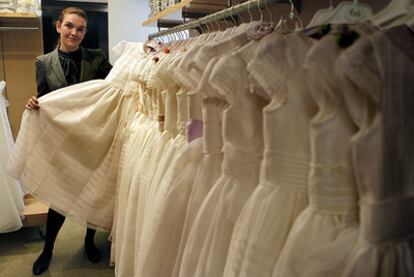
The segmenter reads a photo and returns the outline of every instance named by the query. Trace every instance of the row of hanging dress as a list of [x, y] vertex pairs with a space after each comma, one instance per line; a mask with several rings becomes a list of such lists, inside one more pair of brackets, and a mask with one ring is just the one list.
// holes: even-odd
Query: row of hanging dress
[[[137, 67], [135, 73], [136, 80], [139, 84], [138, 112], [134, 121], [130, 126], [134, 125], [134, 129], [130, 128], [128, 141], [125, 145], [125, 151], [132, 160], [126, 161], [123, 163], [131, 168], [123, 167], [121, 170], [120, 191], [124, 191], [118, 195], [117, 201], [123, 205], [118, 211], [120, 217], [114, 221], [114, 226], [112, 230], [112, 240], [115, 244], [116, 250], [113, 254], [115, 263], [117, 266], [118, 274], [122, 275], [122, 273], [131, 275], [124, 264], [133, 261], [134, 253], [128, 249], [135, 249], [135, 239], [140, 230], [139, 219], [136, 215], [142, 208], [138, 210], [139, 201], [138, 200], [142, 195], [138, 193], [145, 189], [148, 182], [140, 186], [139, 182], [143, 172], [147, 170], [156, 170], [151, 168], [147, 168], [146, 165], [148, 155], [146, 153], [153, 150], [153, 140], [155, 125], [151, 99], [144, 85], [141, 81], [145, 76], [145, 68], [150, 65], [148, 59], [143, 58]], [[123, 179], [121, 174], [128, 174], [129, 178]], [[133, 160], [134, 163], [130, 164]]]
[[[221, 230], [209, 230], [213, 225], [218, 227], [219, 229], [223, 227], [226, 234], [231, 235], [232, 222], [235, 221], [235, 216], [237, 218], [238, 210], [242, 205], [244, 195], [248, 195], [251, 188], [246, 187], [244, 191], [243, 186], [239, 188], [237, 185], [238, 179], [231, 177], [236, 174], [231, 171], [238, 170], [246, 170], [245, 173], [251, 173], [249, 166], [255, 163], [248, 160], [249, 155], [245, 158], [246, 162], [238, 158], [243, 157], [243, 150], [238, 157], [237, 154], [238, 152], [236, 148], [235, 152], [234, 161], [240, 163], [229, 168], [229, 173], [224, 175], [218, 171], [213, 172], [216, 176], [212, 176], [213, 178], [219, 180], [215, 183], [205, 184], [211, 186], [214, 184], [213, 188], [207, 197], [205, 198], [210, 199], [207, 204], [204, 202], [200, 209], [199, 213], [203, 213], [203, 222], [194, 219], [193, 229], [195, 225], [200, 232], [190, 231], [193, 232], [198, 236], [208, 233], [212, 234], [212, 239], [216, 239]], [[243, 121], [237, 121], [236, 113], [241, 113], [242, 104], [236, 102], [235, 108], [228, 107], [228, 102], [224, 100], [223, 96], [219, 93], [217, 93], [218, 89], [214, 87], [214, 83], [208, 78], [209, 84], [213, 84], [211, 88], [204, 87], [199, 85], [195, 94], [199, 94], [205, 91], [203, 102], [205, 109], [206, 118], [209, 118], [207, 107], [210, 105], [217, 105], [226, 107], [226, 112], [228, 111], [230, 121], [227, 126], [232, 126], [232, 128], [239, 129], [240, 125], [235, 124], [236, 122], [239, 124], [248, 123], [247, 125], [242, 125], [247, 127], [246, 133], [249, 137], [242, 139], [241, 143], [236, 140], [234, 144], [235, 146], [246, 144], [245, 150], [250, 148], [254, 149], [262, 147], [259, 140], [259, 144], [252, 143], [248, 145], [245, 140], [249, 141], [251, 138], [261, 138], [260, 129], [256, 133], [254, 125], [260, 127], [260, 125], [253, 124], [249, 124], [258, 120], [254, 116], [251, 120]], [[233, 48], [235, 41], [237, 47], [237, 39], [226, 39], [223, 41], [214, 41], [208, 44], [206, 51], [199, 51], [196, 55], [196, 62], [188, 62], [189, 60], [183, 59], [179, 66], [185, 70], [192, 67], [197, 66], [198, 68], [189, 71], [189, 76], [201, 76], [199, 72], [203, 72], [204, 65], [202, 56], [205, 62], [210, 62], [207, 66], [207, 68], [211, 68], [215, 61], [211, 61], [205, 58], [207, 54], [213, 57], [218, 54], [224, 54]], [[165, 275], [178, 274], [180, 269], [179, 261], [174, 257], [178, 255], [168, 256], [168, 259], [175, 263], [174, 268], [165, 268]], [[228, 199], [219, 199], [226, 195], [226, 191], [230, 191], [234, 190], [232, 197], [232, 207], [230, 211], [225, 202]], [[200, 250], [195, 252], [193, 257], [197, 258], [197, 254], [201, 254], [201, 249], [203, 246], [204, 240], [199, 240], [195, 237], [194, 242], [194, 246]], [[225, 255], [225, 251], [226, 245], [222, 245], [219, 243], [214, 245], [219, 248], [218, 253], [223, 253], [220, 255]], [[260, 111], [260, 106], [254, 102], [245, 100], [240, 103], [248, 104], [245, 106], [253, 105], [253, 107], [258, 106]], [[182, 83], [188, 83], [188, 87], [197, 86], [197, 83], [193, 83], [187, 77]], [[184, 245], [186, 237], [183, 237], [180, 243], [179, 254], [182, 250], [185, 253]], [[255, 156], [256, 150], [252, 150], [253, 161], [260, 161], [260, 154]], [[234, 213], [233, 218], [228, 222], [225, 215], [228, 212]], [[215, 164], [218, 166], [221, 161], [220, 155], [212, 161], [216, 160]], [[199, 191], [204, 194], [200, 194], [198, 192], [199, 197], [205, 196], [206, 187]], [[245, 39], [240, 41], [247, 42], [249, 41], [245, 33], [241, 36]], [[225, 114], [223, 117], [223, 125], [226, 125]], [[221, 146], [220, 139], [217, 139], [219, 148]], [[193, 186], [197, 188], [199, 184], [195, 182]], [[207, 125], [205, 129], [208, 135], [209, 130]], [[204, 168], [200, 168], [201, 172], [209, 169]], [[225, 258], [217, 256], [218, 260], [224, 259]], [[230, 238], [228, 237], [224, 237], [224, 242]], [[207, 249], [205, 255], [209, 255], [209, 250]], [[254, 174], [249, 177], [251, 178], [255, 178]], [[257, 115], [260, 117], [260, 113], [253, 113]], [[192, 233], [189, 233], [190, 241]], [[146, 270], [143, 274], [149, 274]], [[197, 52], [196, 48], [193, 52]], [[243, 147], [239, 146], [239, 148], [243, 149]], [[197, 82], [197, 79], [192, 79]], [[211, 112], [216, 111], [211, 109]], [[250, 181], [247, 178], [247, 183]], [[181, 77], [175, 76], [179, 79]], [[245, 86], [243, 89], [246, 91]], [[260, 150], [256, 152], [260, 153]], [[190, 217], [189, 220], [193, 220]], [[222, 220], [226, 220], [223, 223]], [[239, 168], [240, 164], [242, 167]], [[206, 142], [209, 141], [205, 139]]]
[[22, 227], [22, 218], [24, 209], [23, 192], [19, 183], [8, 175], [6, 171], [6, 166], [8, 158], [14, 147], [14, 143], [7, 112], [8, 102], [4, 94], [5, 92], [5, 82], [1, 80], [0, 85], [0, 163], [0, 192], [1, 197], [0, 206], [0, 233], [3, 233], [15, 231]]
[[[412, 182], [412, 148], [408, 142], [412, 132], [406, 121], [410, 113], [408, 108], [413, 106], [413, 86], [408, 77], [414, 73], [412, 52], [410, 50], [414, 42], [412, 25], [403, 25], [384, 31], [376, 31], [371, 35], [362, 38], [348, 49], [336, 60], [335, 65], [344, 91], [342, 95], [348, 111], [353, 121], [358, 127], [358, 131], [351, 139], [353, 161], [359, 197], [359, 220], [356, 225], [338, 230], [335, 240], [324, 242], [320, 240], [319, 248], [308, 252], [303, 258], [307, 263], [298, 263], [297, 272], [301, 272], [298, 276], [382, 276], [410, 276], [414, 274], [413, 251], [412, 201], [413, 197]], [[311, 269], [305, 273], [305, 268]]]
[[[194, 175], [195, 170], [191, 168], [196, 162], [189, 161], [201, 160], [201, 140], [187, 146], [186, 136], [187, 110], [187, 92], [169, 77], [171, 73], [167, 69], [166, 60], [175, 58], [173, 54], [167, 56], [165, 52], [156, 57], [147, 57], [141, 74], [138, 78], [143, 85], [143, 99], [148, 99], [140, 105], [145, 116], [159, 127], [151, 130], [142, 129], [143, 134], [149, 135], [148, 141], [154, 146], [146, 145], [144, 152], [141, 156], [143, 163], [136, 163], [137, 178], [133, 179], [132, 186], [136, 187], [136, 191], [131, 190], [127, 198], [126, 217], [128, 227], [123, 236], [117, 233], [116, 237], [122, 237], [122, 243], [115, 242], [117, 250], [115, 261], [119, 256], [119, 262], [115, 262], [117, 274], [121, 276], [130, 276], [142, 270], [150, 270], [152, 265], [151, 261], [141, 263], [140, 261], [150, 259], [152, 251], [163, 248], [154, 248], [152, 243], [148, 243], [155, 234], [161, 238], [165, 238], [168, 244], [168, 235], [175, 236], [171, 229], [165, 229], [157, 225], [161, 223], [167, 223], [167, 221], [157, 219], [171, 209], [167, 206], [177, 204], [162, 200], [170, 188], [170, 184], [186, 184], [187, 174]], [[190, 116], [196, 122], [200, 121], [200, 116], [190, 112]], [[154, 112], [146, 115], [144, 111], [148, 108]], [[156, 232], [164, 232], [170, 230], [168, 234], [160, 235]], [[129, 151], [133, 151], [137, 147], [132, 144]], [[132, 240], [125, 239], [125, 236], [133, 236]], [[131, 199], [131, 194], [137, 195], [135, 199]], [[171, 220], [172, 225], [177, 221]], [[116, 224], [122, 225], [122, 221]], [[162, 243], [160, 239], [156, 242]], [[144, 257], [139, 259], [134, 257]]]
[[[364, 270], [364, 276], [410, 276], [412, 267], [411, 230], [409, 224], [403, 225], [403, 212], [410, 216], [409, 204], [411, 197], [407, 188], [403, 207], [388, 201], [384, 204], [365, 200], [365, 194], [371, 194], [384, 182], [381, 178], [382, 150], [382, 117], [378, 100], [372, 96], [374, 90], [381, 92], [385, 86], [365, 73], [382, 55], [378, 54], [369, 62], [347, 55], [365, 55], [360, 46], [365, 41], [370, 41], [387, 33], [367, 24], [352, 27], [363, 37], [348, 48], [339, 43], [346, 28], [337, 28], [320, 40], [314, 40], [301, 33], [284, 35], [279, 32], [269, 32], [258, 23], [238, 28], [227, 34], [206, 35], [174, 50], [174, 44], [165, 56], [158, 55], [150, 74], [171, 82], [177, 91], [185, 90], [189, 100], [195, 95], [202, 95], [203, 125], [204, 129], [202, 143], [204, 154], [200, 159], [200, 145], [188, 143], [168, 167], [162, 167], [165, 174], [149, 186], [155, 193], [144, 201], [147, 208], [144, 214], [138, 213], [138, 220], [143, 220], [140, 240], [136, 239], [130, 274], [137, 276], [334, 276], [354, 276]], [[377, 206], [392, 209], [393, 214], [383, 219], [385, 213], [374, 211]], [[388, 60], [387, 68], [401, 68], [399, 63], [408, 62], [403, 57], [396, 64]], [[189, 101], [189, 110], [195, 109], [201, 103]], [[380, 49], [388, 44], [381, 41], [375, 46]], [[395, 51], [390, 40], [386, 51]], [[167, 93], [167, 85], [157, 87]], [[377, 237], [383, 238], [383, 242], [371, 240]], [[409, 62], [406, 73], [412, 73]], [[395, 244], [401, 238], [409, 241]], [[117, 276], [126, 276], [118, 269]], [[143, 80], [152, 87], [151, 80]], [[172, 116], [165, 112], [165, 120]], [[376, 88], [370, 87], [375, 80]], [[405, 80], [403, 75], [396, 80]]]
[[[145, 214], [138, 207], [138, 215], [127, 213], [127, 218], [138, 221], [138, 230], [127, 229], [134, 237], [133, 243], [129, 240], [122, 239], [126, 244], [115, 243], [117, 248], [115, 261], [119, 257], [119, 263], [115, 262], [117, 275], [123, 275], [134, 274], [139, 276], [143, 273], [157, 275], [172, 271], [174, 265], [176, 253], [179, 249], [180, 239], [186, 215], [187, 202], [189, 202], [193, 187], [194, 177], [198, 171], [198, 164], [203, 156], [201, 139], [195, 139], [201, 136], [202, 125], [201, 97], [197, 94], [186, 92], [192, 89], [188, 84], [187, 79], [177, 78], [175, 82], [170, 76], [176, 75], [177, 69], [174, 63], [180, 63], [181, 52], [175, 52], [166, 56], [164, 52], [157, 56], [148, 57], [145, 78], [140, 78], [147, 91], [160, 92], [165, 98], [158, 98], [158, 105], [165, 103], [165, 115], [158, 115], [165, 119], [165, 130], [173, 129], [170, 140], [166, 141], [168, 145], [157, 167], [158, 174], [154, 173], [147, 169], [145, 175], [153, 179], [146, 190], [148, 195], [139, 199], [137, 205], [145, 207]], [[188, 121], [186, 137], [190, 143], [182, 152], [173, 151], [176, 145], [183, 145], [185, 126]], [[221, 137], [220, 132], [215, 137], [219, 141], [217, 153], [219, 158], [221, 151]], [[199, 205], [203, 198], [200, 192], [191, 199], [198, 200], [194, 205]], [[137, 208], [133, 206], [136, 201], [131, 201], [130, 209], [136, 212]], [[188, 109], [189, 121], [187, 117], [186, 94], [189, 102]], [[159, 265], [159, 260], [164, 260], [163, 267]], [[154, 247], [155, 244], [161, 244], [165, 247]], [[175, 134], [178, 129], [178, 136], [174, 139]], [[139, 192], [140, 197], [146, 193]], [[215, 129], [221, 129], [219, 124]], [[219, 162], [216, 166], [219, 172]], [[149, 154], [154, 158], [155, 153]], [[156, 252], [159, 248], [163, 252]], [[139, 184], [140, 189], [144, 186]], [[131, 197], [126, 200], [130, 201]]]

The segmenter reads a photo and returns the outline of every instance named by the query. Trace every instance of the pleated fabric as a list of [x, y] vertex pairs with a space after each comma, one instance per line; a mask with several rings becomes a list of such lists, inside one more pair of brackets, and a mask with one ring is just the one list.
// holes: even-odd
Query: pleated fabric
[[57, 90], [39, 98], [39, 110], [35, 111], [26, 110], [23, 115], [15, 149], [8, 165], [8, 170], [13, 177], [21, 181], [33, 195], [37, 196], [61, 214], [71, 216], [80, 221], [106, 229], [111, 229], [114, 210], [114, 199], [116, 191], [117, 176], [121, 147], [120, 134], [133, 115], [135, 106], [133, 102], [134, 85], [130, 85], [133, 80], [130, 73], [138, 62], [137, 56], [142, 52], [142, 44], [129, 43], [125, 48], [122, 54], [105, 80], [94, 80]]

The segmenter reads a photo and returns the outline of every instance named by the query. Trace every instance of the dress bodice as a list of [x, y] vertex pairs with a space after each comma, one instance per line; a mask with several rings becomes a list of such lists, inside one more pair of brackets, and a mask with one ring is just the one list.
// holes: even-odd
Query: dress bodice
[[[190, 121], [188, 125], [188, 137], [189, 141], [193, 140], [194, 138], [202, 136], [204, 127], [202, 121], [202, 116], [206, 112], [202, 110], [202, 106], [201, 102], [202, 96], [199, 92], [209, 90], [203, 88], [199, 83], [202, 78], [206, 79], [210, 75], [211, 69], [210, 69], [208, 74], [205, 74], [205, 70], [208, 63], [213, 59], [217, 60], [219, 56], [231, 51], [238, 47], [247, 43], [248, 39], [245, 34], [241, 36], [245, 39], [239, 39], [235, 36], [233, 36], [224, 40], [216, 41], [210, 40], [200, 46], [201, 42], [197, 42], [197, 47], [194, 47], [187, 51], [184, 56], [182, 61], [176, 69], [175, 74], [182, 84], [190, 90], [189, 97], [189, 102], [194, 105], [189, 105], [189, 113]], [[180, 74], [180, 72], [185, 72], [188, 74]], [[198, 86], [199, 93], [195, 91]]]
[[[217, 92], [216, 97], [227, 103], [228, 105], [223, 115], [224, 164], [224, 173], [236, 178], [248, 174], [245, 169], [258, 166], [263, 150], [262, 123], [262, 115], [261, 111], [264, 105], [263, 99], [257, 95], [250, 93], [247, 70], [243, 70], [247, 67], [247, 62], [253, 55], [258, 42], [252, 41], [234, 53], [224, 56], [219, 60], [213, 69], [209, 79]], [[235, 75], [234, 68], [242, 69]]]
[[132, 80], [131, 76], [131, 71], [136, 70], [133, 68], [139, 67], [143, 61], [146, 54], [143, 50], [142, 43], [127, 42], [123, 51], [120, 57], [115, 62], [113, 67], [108, 75], [105, 79], [106, 80], [116, 87], [123, 89], [127, 86], [128, 80]]
[[[378, 82], [373, 79], [373, 74], [359, 69], [358, 65], [365, 60], [353, 61], [347, 60], [350, 58], [360, 58], [363, 52], [367, 54], [374, 49], [370, 49], [366, 43], [363, 47], [358, 41], [355, 45], [338, 58], [336, 65], [338, 69], [338, 74], [342, 77], [343, 95], [347, 110], [359, 130], [351, 137], [352, 149], [352, 156], [359, 194], [362, 201], [374, 201], [377, 188], [380, 181], [379, 176], [379, 172], [382, 161], [382, 151], [380, 151], [382, 143], [382, 116], [379, 110], [378, 102], [369, 95], [367, 86], [374, 86], [373, 89], [379, 89]], [[365, 77], [367, 79], [362, 81]]]
[[162, 91], [166, 89], [170, 86], [175, 85], [174, 81], [171, 77], [169, 73], [166, 69], [170, 62], [171, 62], [172, 56], [171, 54], [165, 54], [161, 53], [163, 54], [157, 54], [156, 57], [153, 57], [152, 60], [154, 67], [151, 71], [149, 75], [148, 86], [152, 88], [156, 88], [158, 91]]
[[[305, 192], [307, 187], [308, 181], [310, 153], [309, 130], [310, 119], [316, 111], [316, 107], [310, 96], [309, 90], [304, 81], [300, 65], [309, 47], [308, 43], [301, 38], [294, 34], [285, 37], [275, 32], [261, 39], [256, 56], [250, 64], [248, 68], [254, 78], [263, 89], [264, 96], [271, 102], [263, 109], [264, 125], [264, 141], [265, 145], [264, 158], [261, 169], [261, 181], [273, 185]], [[293, 47], [293, 51], [287, 52], [288, 47]], [[291, 62], [287, 57], [291, 56]]]
[[337, 79], [331, 73], [334, 69], [334, 63], [338, 56], [340, 51], [336, 38], [331, 35], [327, 35], [309, 51], [305, 63], [309, 81], [310, 91], [314, 100], [318, 104], [319, 112], [311, 119], [311, 168], [309, 180], [309, 186], [310, 206], [320, 211], [338, 213], [348, 213], [352, 216], [356, 215], [358, 198], [351, 158], [351, 148], [350, 139], [357, 129], [341, 101], [337, 88], [338, 84]]
[[151, 119], [155, 121], [159, 120], [158, 119], [158, 112], [159, 114], [158, 107], [158, 90], [154, 89], [150, 89], [151, 97], [152, 114]]
[[187, 114], [187, 94], [185, 90], [183, 89], [179, 89], [176, 95], [177, 99], [177, 130], [179, 135], [185, 136], [186, 134]]
[[177, 133], [177, 97], [176, 95], [179, 88], [177, 86], [173, 86], [168, 88], [165, 92], [165, 130], [170, 132], [171, 136], [175, 137]]
[[168, 71], [171, 72], [171, 76], [174, 76], [175, 81], [183, 88], [187, 90], [191, 90], [197, 86], [198, 80], [197, 76], [193, 76], [194, 72], [186, 70], [186, 65], [193, 57], [194, 52], [200, 51], [196, 45], [191, 45], [191, 47], [182, 54], [177, 54], [177, 58], [172, 61], [172, 62], [168, 67]]
[[223, 144], [222, 129], [222, 119], [223, 111], [226, 105], [223, 101], [213, 96], [217, 94], [214, 87], [209, 83], [209, 77], [214, 66], [219, 58], [215, 57], [208, 63], [203, 74], [196, 91], [197, 94], [203, 97], [202, 104], [202, 109], [204, 122], [203, 131], [203, 152], [206, 154], [217, 154], [222, 153]]
[[245, 31], [234, 35], [229, 36], [224, 39], [220, 39], [217, 41], [213, 40], [206, 43], [196, 54], [194, 58], [184, 65], [184, 69], [189, 70], [193, 70], [199, 74], [203, 72], [204, 68], [213, 58], [224, 54], [232, 51], [238, 47], [245, 44], [249, 42], [249, 39]]
[[222, 131], [222, 117], [224, 104], [220, 100], [211, 98], [205, 98], [203, 101], [203, 116], [204, 120], [203, 131], [203, 152], [206, 154], [218, 154], [222, 153], [223, 144]]

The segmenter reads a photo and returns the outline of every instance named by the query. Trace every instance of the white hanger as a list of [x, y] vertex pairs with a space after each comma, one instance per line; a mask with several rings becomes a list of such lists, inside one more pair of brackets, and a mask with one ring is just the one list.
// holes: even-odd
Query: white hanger
[[361, 3], [357, 0], [352, 1], [344, 1], [339, 4], [334, 10], [332, 17], [328, 18], [328, 22], [334, 24], [345, 24], [361, 22], [371, 16], [372, 16], [373, 12], [370, 6], [366, 4]]
[[385, 27], [387, 28], [399, 25], [404, 24], [409, 20], [413, 18], [414, 14], [414, 0], [393, 0], [389, 5], [379, 12], [370, 18], [369, 18], [376, 26], [384, 28]]
[[297, 31], [303, 29], [303, 27], [301, 19], [295, 13], [295, 8], [294, 3], [290, 0], [289, 1], [291, 6], [291, 10], [289, 14], [290, 15], [282, 15], [279, 20], [275, 27], [275, 30], [278, 30], [284, 33], [288, 33]]
[[333, 2], [334, 1], [330, 0], [330, 4], [329, 8], [321, 9], [317, 11], [313, 17], [310, 22], [307, 26], [307, 28], [310, 28], [318, 26], [323, 24], [327, 22], [330, 17], [332, 17], [334, 11]]

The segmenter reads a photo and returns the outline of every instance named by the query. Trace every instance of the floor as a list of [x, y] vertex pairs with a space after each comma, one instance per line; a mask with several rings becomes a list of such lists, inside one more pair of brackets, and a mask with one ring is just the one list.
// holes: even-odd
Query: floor
[[[109, 233], [97, 231], [95, 241], [98, 248], [102, 251], [103, 257], [99, 263], [93, 264], [88, 261], [83, 249], [83, 241], [86, 230], [85, 226], [80, 225], [76, 222], [67, 218], [56, 240], [54, 254], [49, 269], [41, 275], [46, 277], [50, 276], [57, 277], [92, 277], [96, 276], [103, 277], [115, 277], [114, 268], [107, 266], [109, 265], [110, 243], [107, 238]], [[19, 277], [32, 276], [32, 265], [42, 250], [43, 244], [43, 240], [39, 233], [39, 227], [27, 227], [11, 233], [4, 234], [0, 234], [0, 277]]]

